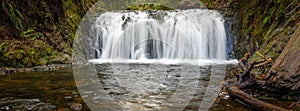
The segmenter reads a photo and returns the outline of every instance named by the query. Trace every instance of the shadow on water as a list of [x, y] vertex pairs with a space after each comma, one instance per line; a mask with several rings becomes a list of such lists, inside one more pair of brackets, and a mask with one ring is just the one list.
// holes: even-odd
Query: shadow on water
[[[76, 110], [80, 109], [85, 110], [89, 110], [81, 98], [76, 86], [71, 69], [66, 68], [55, 71], [39, 72], [28, 72], [9, 75], [0, 75], [0, 99], [0, 106], [1, 110], [7, 109], [11, 110], [18, 109], [21, 107], [28, 107], [25, 105], [41, 106], [41, 103], [50, 104], [56, 106], [49, 109], [59, 110]], [[178, 71], [179, 66], [172, 66], [160, 65], [156, 66], [142, 65], [132, 65], [129, 67], [125, 67], [121, 65], [114, 65], [114, 68], [119, 70], [123, 73], [116, 74], [113, 76], [109, 76], [112, 72], [116, 73], [116, 70], [112, 71], [112, 67], [109, 65], [98, 65], [97, 68], [99, 78], [104, 86], [104, 89], [108, 91], [110, 96], [114, 96], [116, 98], [122, 99], [131, 103], [140, 103], [148, 108], [152, 107], [150, 103], [152, 101], [163, 101], [163, 98], [169, 98], [178, 85], [178, 80], [181, 76]], [[209, 110], [214, 111], [252, 111], [248, 108], [231, 99], [223, 100], [225, 99], [218, 99]], [[203, 93], [201, 90], [197, 90], [188, 106], [183, 110], [189, 111], [198, 110]], [[206, 82], [209, 74], [205, 74], [200, 77], [201, 81], [197, 83], [199, 87]], [[158, 71], [162, 69], [165, 73], [158, 76], [153, 73], [153, 69]], [[155, 90], [156, 82], [161, 82], [161, 77], [167, 77]], [[136, 79], [135, 84], [133, 84], [125, 81]], [[189, 71], [194, 72], [200, 71], [199, 69], [194, 69], [200, 67], [196, 67]], [[118, 84], [116, 77], [120, 83], [120, 81], [127, 84], [126, 86]], [[151, 73], [145, 67], [151, 68], [152, 75], [148, 75]], [[144, 70], [145, 73], [139, 74], [138, 70]], [[37, 105], [33, 105], [32, 101], [41, 101], [34, 103]], [[138, 92], [142, 87], [144, 92]], [[202, 68], [201, 71], [206, 71], [208, 70]], [[135, 85], [135, 89], [132, 87], [129, 85]], [[23, 102], [19, 104], [16, 102]], [[18, 104], [19, 106], [13, 106]], [[159, 93], [160, 97], [157, 96]], [[155, 99], [156, 97], [160, 99]]]
[[[10, 75], [0, 75], [0, 98], [9, 98], [13, 101], [17, 101], [21, 99], [38, 99], [42, 102], [51, 104], [56, 106], [55, 109], [63, 109], [65, 110], [70, 109], [71, 106], [78, 104], [84, 104], [77, 90], [72, 73], [72, 69], [61, 69], [56, 71], [38, 72], [32, 72], [18, 73]], [[20, 109], [19, 107], [25, 107], [20, 110], [25, 110], [28, 103], [25, 102], [18, 104], [20, 106], [15, 106], [7, 105], [11, 108], [6, 108], [4, 109], [16, 108]], [[4, 103], [9, 101], [0, 100], [0, 103]], [[0, 104], [3, 110], [5, 104]], [[87, 110], [89, 109], [85, 106], [82, 108]], [[37, 105], [41, 104], [38, 101], [36, 104]], [[17, 104], [16, 102], [12, 104]]]

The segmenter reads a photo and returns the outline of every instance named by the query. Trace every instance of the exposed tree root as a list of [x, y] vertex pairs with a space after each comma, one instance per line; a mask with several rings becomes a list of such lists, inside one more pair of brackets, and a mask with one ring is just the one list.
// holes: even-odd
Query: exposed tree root
[[[265, 66], [273, 61], [272, 60], [271, 58], [266, 58], [260, 54], [258, 53], [256, 53], [264, 59], [265, 60], [250, 62], [249, 64], [248, 61], [247, 61], [250, 56], [250, 54], [248, 53], [246, 53], [243, 58], [239, 60], [239, 65], [243, 71], [243, 73], [236, 76], [237, 80], [232, 79], [225, 82], [225, 86], [228, 91], [231, 95], [237, 99], [238, 99], [251, 106], [257, 110], [268, 111], [291, 111], [268, 103], [261, 101], [252, 97], [246, 93], [241, 90], [247, 87], [251, 87], [256, 86], [263, 88], [264, 81], [261, 81], [255, 80], [254, 75], [253, 75], [250, 73], [253, 68], [258, 67]], [[269, 90], [272, 91], [272, 90], [273, 89]]]

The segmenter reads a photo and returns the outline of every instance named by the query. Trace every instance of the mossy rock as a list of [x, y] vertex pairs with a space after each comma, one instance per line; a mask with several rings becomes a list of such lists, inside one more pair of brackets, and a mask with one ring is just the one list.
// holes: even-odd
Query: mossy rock
[[126, 9], [127, 10], [174, 10], [174, 9], [169, 7], [158, 4], [141, 4], [143, 5], [132, 6]]

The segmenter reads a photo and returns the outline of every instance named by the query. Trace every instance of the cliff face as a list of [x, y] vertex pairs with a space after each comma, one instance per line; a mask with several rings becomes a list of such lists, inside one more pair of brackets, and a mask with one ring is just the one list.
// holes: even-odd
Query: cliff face
[[299, 23], [299, 13], [300, 5], [298, 1], [296, 0], [278, 1], [280, 0], [266, 0], [262, 1], [258, 0], [251, 1], [247, 0], [244, 2], [239, 2], [233, 3], [233, 9], [236, 13], [235, 18], [236, 16], [236, 31], [239, 36], [236, 40], [237, 40], [236, 46], [235, 48], [238, 55], [237, 58], [245, 52], [249, 52], [253, 54], [257, 51], [266, 56], [276, 59], [282, 51], [285, 46], [290, 38], [295, 29]]
[[[240, 7], [240, 11], [236, 17], [240, 26], [237, 25], [238, 29], [242, 29], [237, 32], [240, 36], [236, 39], [237, 41], [235, 49], [238, 55], [237, 57], [245, 52], [249, 52], [253, 55], [250, 59], [250, 61], [261, 60], [262, 58], [255, 52], [259, 52], [262, 56], [263, 55], [267, 58], [272, 58], [274, 65], [270, 64], [264, 67], [258, 68], [251, 71], [253, 75], [254, 73], [259, 79], [261, 75], [271, 87], [290, 90], [290, 89], [299, 90], [298, 86], [293, 89], [293, 85], [299, 84], [296, 82], [290, 82], [299, 79], [299, 72], [295, 71], [294, 70], [299, 70], [299, 68], [296, 64], [300, 62], [299, 60], [299, 56], [296, 57], [297, 53], [300, 50], [297, 48], [290, 49], [285, 49], [286, 46], [293, 44], [293, 47], [297, 46], [297, 42], [292, 41], [291, 37], [296, 35], [299, 30], [297, 32], [296, 30], [299, 25], [300, 17], [300, 5], [299, 1], [295, 0], [280, 1], [276, 0], [267, 0], [265, 1], [255, 1], [243, 4], [244, 7]], [[265, 74], [269, 74], [273, 75], [269, 78], [264, 78], [263, 75]], [[289, 68], [289, 64], [295, 64], [296, 66]], [[294, 71], [286, 71], [292, 68]], [[295, 36], [293, 40], [297, 40]], [[293, 59], [295, 63], [290, 60]], [[239, 49], [242, 52], [238, 52]], [[280, 58], [282, 59], [280, 63]]]
[[[283, 50], [287, 44], [299, 24], [300, 20], [300, 4], [298, 0], [287, 0], [283, 1], [279, 0], [243, 0], [245, 1], [237, 0], [217, 0], [213, 1], [207, 0], [202, 0], [209, 8], [216, 9], [224, 11], [225, 15], [234, 18], [233, 26], [232, 29], [234, 32], [235, 37], [233, 39], [235, 40], [234, 47], [235, 54], [235, 58], [239, 59], [245, 54], [243, 53], [250, 52], [253, 56], [249, 59], [252, 61], [261, 59], [261, 57], [255, 53], [258, 52], [263, 55], [267, 58], [271, 58], [274, 60], [276, 60]], [[254, 69], [252, 72], [255, 74], [265, 74], [269, 72], [271, 65], [265, 67], [260, 69]]]
[[227, 16], [232, 16], [235, 20], [232, 29], [235, 35], [234, 39], [235, 41], [234, 47], [236, 59], [241, 58], [244, 53], [248, 52], [252, 55], [249, 60], [250, 63], [268, 58], [272, 58], [273, 62], [263, 65], [260, 67], [252, 69], [250, 73], [256, 76], [250, 80], [258, 82], [257, 86], [265, 88], [264, 90], [269, 90], [274, 93], [281, 95], [281, 96], [286, 95], [298, 97], [297, 93], [300, 89], [300, 71], [299, 73], [300, 67], [299, 44], [300, 30], [300, 4], [298, 0], [288, 0], [284, 1], [278, 0], [243, 0], [245, 1], [237, 0], [218, 0], [214, 1], [204, 0], [205, 4], [212, 8], [224, 11]]
[[213, 1], [205, 0], [201, 0], [210, 8], [216, 9], [224, 11], [227, 15], [236, 18], [233, 27], [232, 27], [236, 35], [235, 41], [236, 39], [235, 47], [236, 57], [239, 58], [246, 52], [249, 52], [253, 54], [257, 51], [265, 55], [272, 57], [277, 58], [280, 53], [288, 41], [292, 34], [295, 30], [297, 24], [299, 24], [300, 17], [299, 13], [300, 5], [298, 0], [288, 0], [284, 1], [276, 0], [263, 0], [265, 1], [257, 0], [246, 0], [242, 1], [238, 0], [217, 0]]

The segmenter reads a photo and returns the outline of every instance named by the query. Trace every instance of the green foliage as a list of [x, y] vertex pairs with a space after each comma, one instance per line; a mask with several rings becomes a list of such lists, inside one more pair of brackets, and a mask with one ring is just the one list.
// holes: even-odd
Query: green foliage
[[282, 99], [290, 101], [292, 101], [292, 98], [290, 94], [282, 96]]
[[260, 97], [257, 97], [257, 99], [262, 100], [275, 100], [275, 98], [273, 97], [262, 96], [258, 96]]
[[[233, 0], [200, 0], [201, 2], [205, 4], [208, 8], [212, 8], [220, 10], [222, 10], [222, 6], [225, 4], [230, 4], [232, 5], [231, 6], [230, 8], [234, 9], [237, 8], [237, 5], [232, 4], [231, 3], [232, 3]], [[241, 2], [243, 1], [238, 1]]]
[[22, 22], [24, 18], [20, 11], [16, 8], [15, 7], [13, 3], [14, 2], [8, 1], [10, 0], [6, 0], [2, 2], [2, 7], [7, 16], [9, 16], [10, 21], [14, 26], [15, 28], [19, 30], [23, 29], [23, 25]]
[[144, 4], [136, 6], [132, 6], [128, 8], [126, 9], [128, 10], [175, 10], [172, 8], [168, 7], [158, 4]]
[[0, 26], [0, 32], [4, 32], [5, 30], [5, 26]]
[[38, 38], [42, 39], [46, 38], [43, 36], [45, 35], [39, 32], [37, 32], [34, 30], [29, 28], [29, 29], [26, 30], [21, 33], [20, 37], [23, 38], [30, 38], [32, 40], [38, 39]]
[[245, 31], [246, 34], [252, 33], [253, 29], [253, 27], [248, 27]]
[[1, 55], [6, 52], [7, 48], [6, 44], [7, 46], [7, 43], [5, 42], [1, 43], [0, 44], [0, 55]]
[[[271, 26], [264, 36], [264, 39], [267, 40], [270, 38], [270, 35], [273, 31], [276, 25], [277, 24], [272, 24]], [[273, 37], [272, 35], [271, 37]]]
[[266, 24], [269, 23], [267, 24], [271, 23], [272, 19], [271, 19], [276, 10], [276, 7], [270, 7], [270, 9], [266, 10], [265, 11], [265, 18], [263, 20], [263, 24]]

